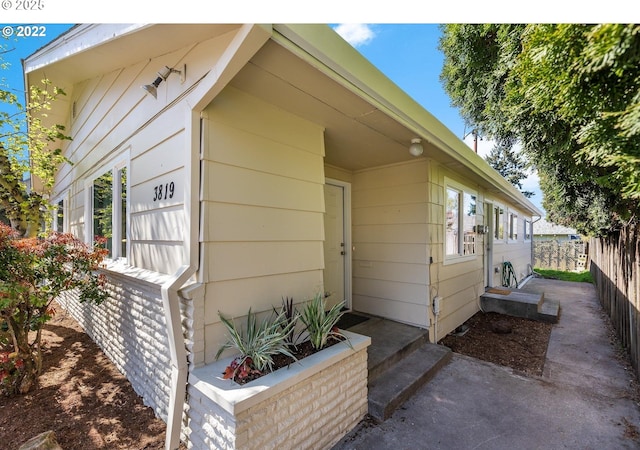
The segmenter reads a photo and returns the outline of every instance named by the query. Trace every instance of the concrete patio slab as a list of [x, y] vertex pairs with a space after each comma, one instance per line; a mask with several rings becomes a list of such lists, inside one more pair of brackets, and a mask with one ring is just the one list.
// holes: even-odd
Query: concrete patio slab
[[640, 407], [633, 383], [634, 375], [616, 355], [617, 350], [609, 337], [606, 317], [602, 312], [592, 285], [539, 279], [533, 279], [524, 288], [533, 292], [544, 290], [546, 298], [562, 300], [563, 313], [559, 323], [553, 326], [543, 377], [530, 378], [515, 374], [510, 369], [468, 357], [455, 354], [450, 362], [384, 423], [363, 422], [336, 445], [333, 450], [360, 449], [515, 449], [640, 449]]

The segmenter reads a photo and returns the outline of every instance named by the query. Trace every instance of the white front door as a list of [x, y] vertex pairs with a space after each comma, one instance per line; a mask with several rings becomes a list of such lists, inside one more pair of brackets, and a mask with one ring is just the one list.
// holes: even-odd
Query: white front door
[[342, 185], [331, 184], [327, 183], [324, 188], [325, 198], [325, 206], [324, 227], [325, 231], [324, 250], [324, 287], [328, 309], [344, 300], [346, 308], [350, 308], [350, 301], [348, 295], [350, 280], [347, 276], [347, 258], [351, 258], [348, 250], [348, 238], [345, 225], [345, 195], [346, 187]]

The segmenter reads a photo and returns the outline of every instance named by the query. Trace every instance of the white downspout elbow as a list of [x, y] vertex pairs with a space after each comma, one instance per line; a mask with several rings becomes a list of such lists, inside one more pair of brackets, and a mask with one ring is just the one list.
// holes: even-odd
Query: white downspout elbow
[[167, 426], [165, 444], [165, 450], [176, 450], [180, 444], [180, 436], [188, 373], [188, 367], [187, 354], [182, 326], [182, 318], [178, 291], [195, 272], [193, 266], [185, 265], [179, 268], [169, 281], [162, 286], [161, 290], [171, 361], [171, 380], [170, 395], [167, 414]]

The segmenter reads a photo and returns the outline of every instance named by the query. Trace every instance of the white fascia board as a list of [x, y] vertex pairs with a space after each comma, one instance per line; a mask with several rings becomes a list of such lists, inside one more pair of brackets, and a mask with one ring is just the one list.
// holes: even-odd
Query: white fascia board
[[501, 176], [481, 157], [474, 152], [435, 117], [389, 79], [360, 53], [343, 39], [327, 25], [291, 24], [274, 24], [274, 40], [294, 51], [298, 49], [297, 54], [342, 85], [379, 109], [424, 139], [430, 142], [451, 158], [467, 167], [534, 215], [541, 216], [542, 212], [519, 191]]
[[80, 24], [72, 28], [45, 46], [37, 50], [31, 55], [26, 58], [24, 62], [24, 73], [26, 74], [47, 66], [71, 56], [139, 30], [152, 25], [150, 24]]

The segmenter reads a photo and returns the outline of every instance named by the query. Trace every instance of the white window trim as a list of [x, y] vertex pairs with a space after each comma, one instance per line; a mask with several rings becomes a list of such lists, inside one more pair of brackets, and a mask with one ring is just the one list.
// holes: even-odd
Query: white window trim
[[[95, 180], [111, 170], [113, 175], [113, 180], [117, 180], [117, 172], [123, 168], [126, 168], [127, 175], [126, 186], [127, 192], [126, 205], [127, 223], [130, 224], [130, 163], [129, 148], [124, 153], [95, 169], [89, 176], [85, 178], [84, 188], [85, 202], [85, 243], [92, 246], [94, 237], [93, 220], [93, 184]], [[112, 234], [118, 238], [122, 236], [121, 223], [121, 208], [112, 208]], [[107, 261], [117, 262], [124, 262], [130, 264], [130, 256], [125, 257], [120, 255], [121, 249], [120, 245], [115, 245], [115, 242], [119, 242], [119, 239], [112, 239], [112, 256], [107, 258]], [[120, 187], [119, 183], [113, 183], [112, 199], [120, 198]], [[130, 226], [124, 232], [126, 235], [126, 254], [130, 255]]]
[[[532, 233], [533, 227], [532, 220], [529, 218], [525, 218], [523, 221], [524, 224], [523, 235], [524, 242], [531, 242], [532, 238]], [[527, 223], [529, 226], [529, 233], [528, 238], [526, 233], [527, 227]]]
[[[479, 201], [477, 191], [471, 189], [465, 185], [449, 178], [445, 177], [444, 182], [444, 186], [443, 225], [442, 223], [444, 241], [442, 244], [444, 258], [443, 261], [443, 265], [446, 265], [476, 260], [479, 256], [477, 251], [473, 254], [469, 255], [457, 254], [447, 254], [446, 247], [446, 232], [447, 190], [452, 189], [457, 191], [463, 195], [461, 196], [462, 204], [459, 203], [458, 219], [459, 223], [458, 226], [459, 232], [462, 232], [463, 228], [461, 219], [460, 208], [464, 206], [464, 193], [469, 194], [476, 197], [476, 221], [477, 223]], [[457, 244], [460, 246], [460, 239]]]
[[[70, 197], [69, 190], [65, 190], [59, 195], [54, 198], [52, 203], [53, 209], [52, 213], [53, 217], [52, 226], [51, 228], [55, 231], [64, 233], [69, 232], [70, 227], [69, 216], [69, 199]], [[63, 200], [63, 219], [62, 230], [58, 229], [58, 203]]]
[[[508, 243], [515, 243], [519, 242], [519, 231], [518, 227], [520, 226], [519, 220], [520, 216], [519, 212], [515, 210], [510, 209], [508, 210], [507, 227], [508, 227], [507, 234]], [[511, 222], [512, 215], [516, 219], [515, 228], [515, 240], [513, 237]]]
[[[493, 202], [491, 213], [492, 214], [493, 226], [494, 227], [493, 234], [494, 232], [493, 239], [494, 243], [503, 243], [506, 241], [505, 236], [506, 232], [505, 221], [507, 209], [504, 205], [497, 202]], [[499, 208], [503, 211], [502, 216], [502, 232], [500, 237], [496, 239], [495, 235], [496, 231], [499, 231], [500, 227], [500, 223], [495, 220], [495, 208]]]

